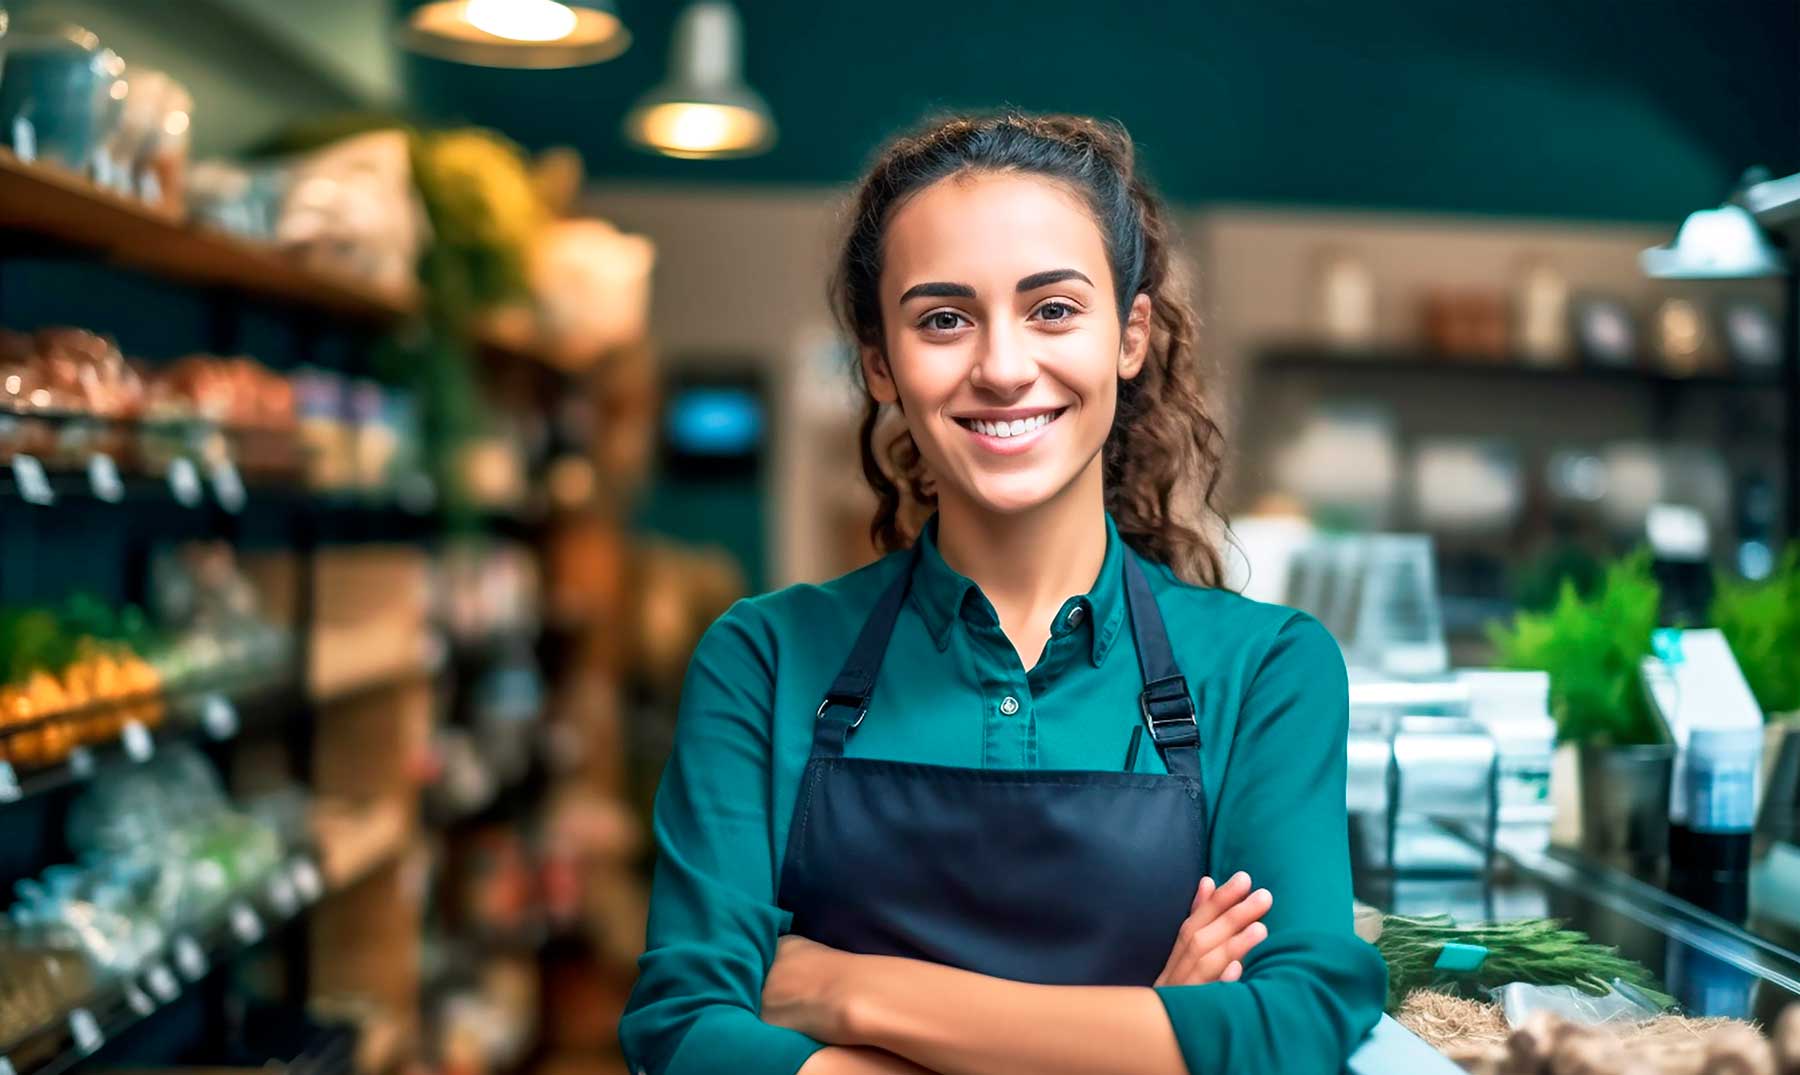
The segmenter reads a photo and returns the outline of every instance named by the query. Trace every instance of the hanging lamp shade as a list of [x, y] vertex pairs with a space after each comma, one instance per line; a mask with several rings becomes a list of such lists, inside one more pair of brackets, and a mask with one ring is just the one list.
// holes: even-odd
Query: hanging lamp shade
[[604, 62], [624, 52], [632, 40], [610, 0], [430, 0], [412, 10], [398, 32], [400, 43], [413, 51], [440, 59], [480, 66], [532, 69], [564, 68]]
[[676, 24], [668, 80], [641, 97], [625, 118], [624, 131], [630, 142], [649, 151], [680, 158], [701, 159], [749, 156], [766, 151], [775, 141], [775, 123], [765, 100], [741, 81], [741, 28], [737, 13], [730, 3], [702, 0], [686, 7]]
[[1640, 255], [1640, 266], [1648, 277], [1665, 279], [1739, 279], [1780, 275], [1784, 270], [1784, 262], [1750, 212], [1741, 206], [1729, 203], [1715, 209], [1700, 210], [1688, 215], [1671, 244], [1645, 249]]

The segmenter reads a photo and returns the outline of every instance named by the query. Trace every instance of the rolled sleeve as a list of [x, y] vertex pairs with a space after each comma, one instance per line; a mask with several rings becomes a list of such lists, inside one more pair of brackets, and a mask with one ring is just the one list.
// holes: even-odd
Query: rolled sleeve
[[724, 1071], [753, 1075], [792, 1075], [823, 1044], [810, 1036], [760, 1020], [761, 993], [778, 938], [792, 919], [775, 905], [776, 855], [770, 826], [772, 647], [751, 603], [740, 600], [708, 629], [696, 649], [684, 681], [672, 750], [654, 797], [652, 824], [656, 853], [645, 949], [619, 1027], [621, 1047], [633, 1075], [700, 1075]]
[[1345, 792], [1348, 715], [1347, 677], [1340, 650], [1328, 632], [1310, 615], [1295, 611], [1279, 629], [1249, 685], [1238, 718], [1213, 830], [1212, 871], [1220, 880], [1241, 869], [1273, 894], [1267, 937], [1246, 959], [1238, 982], [1154, 987], [1169, 1014], [1186, 1066], [1194, 1074], [1236, 1071], [1336, 1072], [1380, 1016], [1386, 990], [1386, 966], [1376, 950], [1354, 935]]

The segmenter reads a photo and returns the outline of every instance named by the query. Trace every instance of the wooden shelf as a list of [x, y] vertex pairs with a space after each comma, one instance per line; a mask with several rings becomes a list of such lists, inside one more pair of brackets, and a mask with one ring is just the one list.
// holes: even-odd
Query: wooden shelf
[[[0, 148], [0, 235], [32, 237], [49, 246], [76, 249], [101, 260], [174, 281], [224, 288], [383, 328], [418, 312], [419, 301], [415, 292], [389, 293], [368, 284], [309, 270], [272, 249], [225, 233], [187, 223], [144, 202], [99, 187], [79, 174], [39, 163], [25, 162]], [[539, 345], [489, 318], [477, 327], [477, 345], [490, 357], [552, 370], [556, 368]]]
[[1636, 368], [1610, 368], [1587, 365], [1535, 366], [1517, 357], [1485, 359], [1445, 355], [1430, 351], [1397, 347], [1350, 350], [1303, 342], [1283, 342], [1258, 346], [1252, 368], [1254, 375], [1294, 373], [1354, 376], [1406, 376], [1531, 381], [1629, 384], [1669, 388], [1692, 387], [1771, 392], [1782, 387], [1778, 376], [1711, 372], [1682, 376], [1643, 366]]
[[350, 318], [381, 323], [394, 321], [410, 313], [417, 303], [412, 295], [386, 294], [370, 286], [331, 277], [297, 266], [277, 252], [224, 234], [189, 225], [142, 202], [100, 188], [79, 175], [23, 160], [0, 150], [0, 229], [92, 252], [104, 260], [185, 282], [230, 288]]

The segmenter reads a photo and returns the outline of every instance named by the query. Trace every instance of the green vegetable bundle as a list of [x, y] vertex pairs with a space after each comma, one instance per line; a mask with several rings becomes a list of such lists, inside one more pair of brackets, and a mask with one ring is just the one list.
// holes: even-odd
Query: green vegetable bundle
[[[1397, 1012], [1405, 997], [1415, 989], [1426, 989], [1486, 1001], [1490, 990], [1515, 982], [1543, 985], [1568, 985], [1595, 996], [1609, 992], [1615, 978], [1647, 994], [1654, 1001], [1667, 1006], [1674, 1002], [1658, 990], [1656, 980], [1645, 967], [1618, 954], [1615, 947], [1593, 943], [1586, 935], [1547, 918], [1521, 919], [1512, 922], [1457, 926], [1448, 915], [1418, 916], [1386, 915], [1376, 945], [1389, 966], [1388, 1012]], [[1477, 969], [1466, 972], [1443, 971], [1434, 965], [1448, 942], [1485, 947], [1488, 954]]]

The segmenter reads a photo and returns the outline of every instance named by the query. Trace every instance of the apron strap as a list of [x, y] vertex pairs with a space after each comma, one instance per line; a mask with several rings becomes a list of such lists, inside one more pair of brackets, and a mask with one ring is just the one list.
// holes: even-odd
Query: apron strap
[[848, 659], [829, 688], [816, 714], [814, 745], [814, 755], [841, 756], [848, 736], [864, 720], [882, 662], [917, 565], [919, 546], [916, 540], [902, 569], [882, 594], [860, 631]]
[[1185, 679], [1175, 661], [1163, 618], [1133, 550], [1125, 549], [1126, 593], [1136, 651], [1145, 686], [1140, 695], [1140, 709], [1147, 729], [1171, 773], [1199, 781], [1197, 712]]

